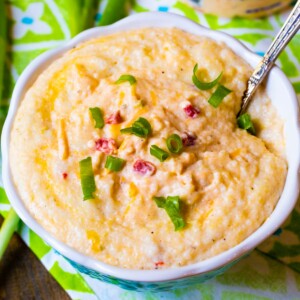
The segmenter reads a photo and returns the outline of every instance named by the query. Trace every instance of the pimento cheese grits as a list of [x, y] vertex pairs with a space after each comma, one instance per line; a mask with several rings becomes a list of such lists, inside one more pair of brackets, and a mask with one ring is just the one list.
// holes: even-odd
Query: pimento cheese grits
[[176, 29], [148, 28], [97, 38], [81, 44], [53, 62], [37, 79], [27, 92], [18, 110], [11, 135], [10, 160], [15, 185], [26, 206], [39, 223], [56, 238], [79, 251], [109, 264], [132, 269], [152, 269], [183, 266], [214, 256], [240, 243], [258, 228], [272, 212], [282, 192], [287, 172], [283, 134], [283, 124], [264, 91], [260, 89], [246, 116], [237, 122], [236, 116], [247, 79], [251, 73], [251, 67], [224, 44]]

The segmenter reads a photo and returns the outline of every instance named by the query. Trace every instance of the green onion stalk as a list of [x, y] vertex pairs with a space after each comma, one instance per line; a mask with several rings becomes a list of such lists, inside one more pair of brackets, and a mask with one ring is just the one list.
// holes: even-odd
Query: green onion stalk
[[6, 44], [6, 31], [7, 33], [6, 26], [7, 26], [6, 21], [5, 8], [4, 1], [0, 1], [0, 132], [1, 132], [7, 113], [8, 108], [7, 104], [5, 104], [3, 100], [4, 88], [4, 68], [5, 64]]
[[134, 2], [131, 0], [108, 0], [108, 1], [104, 10], [101, 18], [96, 25], [103, 26], [109, 25], [127, 16], [131, 5]]
[[2, 225], [0, 232], [0, 261], [5, 251], [14, 232], [17, 228], [19, 222], [19, 218], [15, 211], [11, 208], [7, 216]]
[[93, 27], [94, 23], [94, 17], [96, 14], [100, 1], [101, 0], [57, 0], [56, 2], [58, 5], [63, 16], [67, 23], [70, 30], [71, 38], [78, 34], [82, 31], [89, 28]]
[[[6, 115], [2, 108], [3, 108], [3, 92], [4, 86], [3, 82], [4, 76], [4, 69], [6, 50], [6, 25], [7, 27], [4, 1], [0, 1], [0, 97], [1, 119], [1, 129]], [[8, 214], [7, 218], [4, 221], [1, 227], [0, 232], [0, 261], [6, 249], [13, 234], [17, 227], [19, 220], [18, 216], [12, 208]]]
[[[80, 0], [76, 1], [70, 0], [69, 1], [61, 0], [58, 3], [64, 17], [70, 26], [71, 36], [74, 36], [84, 30], [93, 26], [94, 22], [94, 17], [96, 14], [100, 1], [98, 0]], [[100, 21], [97, 25], [104, 26], [115, 22], [127, 16], [128, 8], [131, 1], [129, 0], [108, 0], [107, 4]], [[0, 230], [0, 261], [19, 222], [19, 218], [15, 211], [11, 209], [3, 223]], [[2, 104], [3, 81], [4, 71], [5, 50], [7, 27], [4, 1], [0, 1], [0, 100], [0, 104]]]
[[5, 59], [5, 55], [6, 35], [6, 21], [5, 10], [4, 1], [0, 1], [0, 99], [2, 99], [3, 85], [4, 64]]
[[[99, 4], [100, 0], [77, 0], [76, 3], [80, 3], [81, 4], [81, 8], [79, 12], [79, 18], [74, 22], [80, 24], [80, 26], [76, 28], [76, 30], [75, 34], [77, 34], [86, 29], [90, 28], [94, 26], [94, 16], [95, 16], [98, 9]], [[71, 1], [73, 6], [75, 1]], [[79, 23], [78, 20], [82, 20]]]

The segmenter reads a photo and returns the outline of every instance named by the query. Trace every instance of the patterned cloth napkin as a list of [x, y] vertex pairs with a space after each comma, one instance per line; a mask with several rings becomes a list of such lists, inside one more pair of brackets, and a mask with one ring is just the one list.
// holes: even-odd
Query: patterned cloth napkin
[[[282, 227], [271, 237], [248, 256], [224, 274], [204, 284], [200, 284], [189, 288], [154, 294], [126, 291], [114, 286], [99, 282], [83, 274], [78, 273], [68, 262], [50, 247], [38, 236], [23, 224], [19, 227], [19, 234], [53, 276], [73, 299], [121, 299], [125, 300], [188, 299], [300, 299], [300, 202]], [[6, 0], [6, 6], [8, 17], [8, 54], [5, 59], [4, 94], [1, 104], [0, 110], [2, 114], [6, 111], [14, 84], [28, 63], [41, 53], [51, 48], [56, 47], [70, 39], [78, 30], [77, 21], [83, 8], [84, 1], [60, 0]], [[137, 0], [130, 13], [150, 11], [174, 12], [185, 16], [207, 27], [224, 31], [236, 37], [258, 54], [263, 54], [288, 15], [288, 11], [267, 18], [251, 20], [241, 18], [225, 19], [203, 14], [182, 1], [170, 0]], [[300, 35], [298, 34], [279, 58], [278, 63], [291, 81], [296, 91], [300, 97]], [[0, 189], [0, 213], [5, 217], [10, 205], [3, 189]], [[98, 9], [98, 13], [88, 16], [93, 24], [98, 22], [106, 2], [102, 1]]]

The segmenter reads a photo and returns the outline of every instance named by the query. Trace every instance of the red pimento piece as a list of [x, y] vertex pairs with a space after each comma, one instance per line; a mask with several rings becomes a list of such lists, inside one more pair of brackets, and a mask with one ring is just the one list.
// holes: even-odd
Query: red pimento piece
[[156, 170], [156, 167], [151, 163], [147, 161], [145, 161], [141, 159], [139, 159], [134, 163], [133, 168], [134, 171], [143, 175], [148, 175], [150, 176], [154, 174]]
[[200, 110], [192, 105], [190, 104], [188, 105], [183, 108], [186, 115], [191, 118], [196, 118], [200, 112]]
[[105, 123], [108, 124], [118, 124], [122, 122], [122, 118], [120, 114], [120, 111], [117, 111], [106, 118]]
[[183, 145], [187, 147], [187, 146], [191, 146], [195, 145], [195, 140], [198, 138], [193, 134], [188, 132], [184, 132], [181, 137], [182, 139]]
[[157, 261], [159, 262], [155, 262], [155, 264], [156, 270], [159, 266], [163, 266], [164, 264], [164, 262], [162, 261]]
[[67, 179], [68, 175], [68, 174], [64, 172], [63, 174], [62, 172], [62, 175], [63, 179]]
[[111, 138], [100, 138], [99, 140], [95, 141], [95, 146], [96, 150], [100, 151], [106, 154], [112, 154], [117, 148], [115, 140]]

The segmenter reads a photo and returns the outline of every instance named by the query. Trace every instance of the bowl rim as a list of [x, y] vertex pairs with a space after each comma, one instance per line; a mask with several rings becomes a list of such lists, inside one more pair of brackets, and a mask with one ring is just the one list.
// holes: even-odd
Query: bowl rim
[[[280, 78], [285, 86], [293, 113], [288, 120], [294, 124], [295, 139], [294, 144], [296, 153], [295, 164], [289, 167], [284, 190], [274, 210], [268, 219], [253, 233], [239, 244], [215, 256], [196, 263], [181, 267], [158, 270], [138, 270], [126, 269], [110, 265], [83, 254], [62, 243], [44, 229], [33, 217], [26, 208], [19, 196], [13, 181], [9, 163], [9, 149], [11, 128], [19, 105], [26, 90], [37, 77], [39, 70], [44, 69], [55, 59], [78, 44], [90, 39], [132, 29], [151, 27], [168, 28], [175, 27], [194, 34], [209, 37], [215, 40], [225, 42], [235, 53], [243, 58], [253, 67], [262, 59], [236, 39], [228, 34], [207, 28], [184, 17], [173, 13], [147, 12], [132, 15], [119, 21], [113, 25], [92, 28], [81, 33], [68, 42], [57, 48], [45, 52], [32, 61], [22, 73], [14, 89], [8, 114], [3, 129], [1, 140], [1, 145], [3, 161], [3, 166], [2, 174], [4, 187], [12, 206], [23, 221], [27, 225], [52, 247], [61, 254], [71, 260], [89, 269], [124, 280], [140, 282], [159, 282], [173, 280], [201, 274], [216, 270], [236, 260], [246, 254], [274, 232], [286, 219], [295, 205], [298, 197], [300, 176], [300, 118], [297, 97], [291, 84], [282, 71], [275, 65], [270, 73]], [[279, 202], [284, 209], [279, 211]]]

